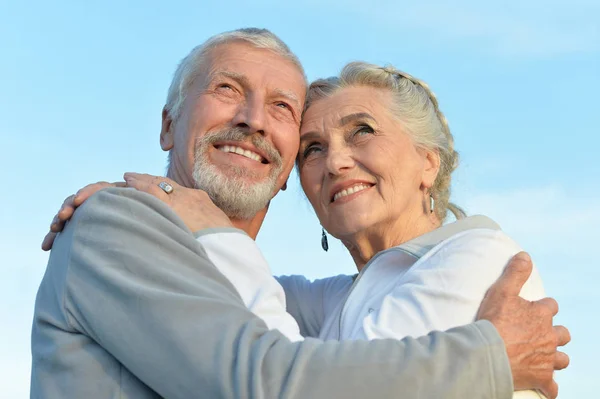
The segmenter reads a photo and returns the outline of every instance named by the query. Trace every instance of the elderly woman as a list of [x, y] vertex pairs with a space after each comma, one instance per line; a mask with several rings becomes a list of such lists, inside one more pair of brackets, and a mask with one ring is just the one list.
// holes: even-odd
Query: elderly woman
[[[305, 334], [326, 339], [368, 339], [389, 337], [420, 336], [432, 330], [443, 330], [473, 321], [480, 303], [487, 289], [498, 277], [510, 258], [521, 250], [494, 222], [483, 216], [465, 217], [463, 210], [449, 203], [451, 174], [456, 167], [458, 158], [451, 133], [434, 95], [425, 83], [407, 74], [389, 67], [384, 68], [363, 63], [351, 63], [344, 68], [339, 78], [315, 81], [311, 86], [302, 125], [298, 165], [301, 184], [324, 229], [343, 242], [353, 258], [359, 273], [356, 278], [341, 276], [309, 283], [299, 277], [281, 278], [290, 305], [297, 304], [300, 314], [294, 314]], [[536, 269], [520, 295], [530, 300], [541, 298], [545, 295]], [[449, 209], [459, 221], [442, 226]]]
[[[449, 203], [451, 175], [458, 162], [452, 135], [435, 96], [424, 82], [395, 69], [356, 62], [346, 66], [338, 77], [315, 81], [310, 87], [302, 123], [297, 165], [302, 186], [323, 227], [323, 247], [327, 251], [327, 232], [342, 241], [353, 258], [359, 273], [355, 276], [338, 276], [311, 282], [300, 276], [279, 277], [279, 282], [285, 289], [288, 311], [298, 323], [301, 335], [336, 340], [417, 337], [434, 330], [444, 330], [474, 321], [480, 304], [488, 288], [499, 276], [510, 258], [520, 251], [520, 247], [491, 220], [483, 216], [466, 217], [461, 209]], [[286, 311], [278, 301], [271, 301], [269, 306], [260, 306], [270, 300], [257, 294], [274, 281], [243, 279], [243, 284], [234, 273], [225, 274], [239, 290], [248, 306], [258, 315], [270, 320], [269, 326], [283, 331], [297, 331], [298, 326], [287, 326], [293, 319], [276, 316]], [[535, 269], [520, 296], [534, 301], [545, 296], [539, 275]], [[262, 271], [269, 269], [257, 250], [245, 262]], [[535, 391], [520, 391], [514, 397], [542, 397]], [[449, 210], [454, 214], [457, 222], [442, 225]], [[127, 183], [139, 189], [134, 178]], [[291, 332], [290, 339], [302, 339]], [[219, 267], [218, 257], [214, 257], [215, 265]], [[210, 243], [205, 243], [210, 253]]]
[[[434, 330], [442, 330], [472, 322], [487, 289], [498, 277], [510, 258], [522, 249], [485, 216], [466, 217], [462, 210], [449, 202], [451, 174], [459, 163], [452, 135], [434, 94], [424, 82], [391, 67], [384, 68], [363, 63], [351, 63], [344, 68], [339, 77], [315, 81], [310, 87], [301, 129], [301, 139], [297, 163], [302, 186], [324, 229], [343, 242], [353, 258], [359, 272], [356, 277], [339, 276], [311, 282], [297, 276], [279, 278], [286, 292], [287, 309], [299, 323], [302, 335], [336, 340], [417, 337]], [[532, 301], [545, 296], [539, 275], [535, 269], [520, 295]], [[514, 397], [542, 397], [535, 391], [520, 391]], [[458, 221], [442, 226], [448, 211], [452, 212]]]

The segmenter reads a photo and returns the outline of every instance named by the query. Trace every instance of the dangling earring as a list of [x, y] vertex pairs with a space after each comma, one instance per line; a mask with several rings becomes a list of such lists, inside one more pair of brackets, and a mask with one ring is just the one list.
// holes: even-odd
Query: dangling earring
[[435, 208], [435, 201], [432, 194], [430, 192], [430, 213], [433, 213]]
[[328, 245], [328, 241], [327, 236], [324, 230], [324, 228], [322, 228], [322, 232], [321, 243], [322, 249], [327, 252], [329, 247]]

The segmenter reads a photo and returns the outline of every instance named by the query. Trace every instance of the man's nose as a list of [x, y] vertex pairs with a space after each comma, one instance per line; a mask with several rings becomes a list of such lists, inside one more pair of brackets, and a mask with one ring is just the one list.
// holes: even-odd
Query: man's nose
[[267, 117], [264, 102], [257, 98], [249, 98], [244, 103], [239, 106], [238, 111], [233, 121], [234, 126], [242, 128], [250, 134], [258, 133], [264, 135], [266, 132]]

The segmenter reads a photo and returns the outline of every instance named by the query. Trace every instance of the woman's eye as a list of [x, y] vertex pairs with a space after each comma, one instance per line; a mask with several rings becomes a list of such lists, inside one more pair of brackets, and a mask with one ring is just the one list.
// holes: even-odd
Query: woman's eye
[[311, 155], [317, 152], [321, 151], [321, 149], [320, 145], [316, 144], [311, 144], [304, 149], [303, 154], [303, 158], [306, 158]]
[[222, 84], [218, 84], [217, 87], [218, 89], [222, 89], [233, 90], [232, 86], [226, 83], [220, 83]]
[[355, 130], [354, 135], [363, 136], [361, 135], [369, 134], [373, 134], [375, 130], [368, 125], [361, 125]]

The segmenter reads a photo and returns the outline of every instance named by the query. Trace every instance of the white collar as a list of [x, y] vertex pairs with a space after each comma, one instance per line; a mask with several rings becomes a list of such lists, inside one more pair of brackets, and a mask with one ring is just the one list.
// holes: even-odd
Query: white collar
[[404, 243], [394, 248], [407, 252], [419, 259], [441, 242], [461, 232], [473, 229], [483, 228], [495, 230], [501, 230], [500, 226], [490, 218], [482, 215], [474, 215], [442, 226], [428, 233], [422, 235]]

